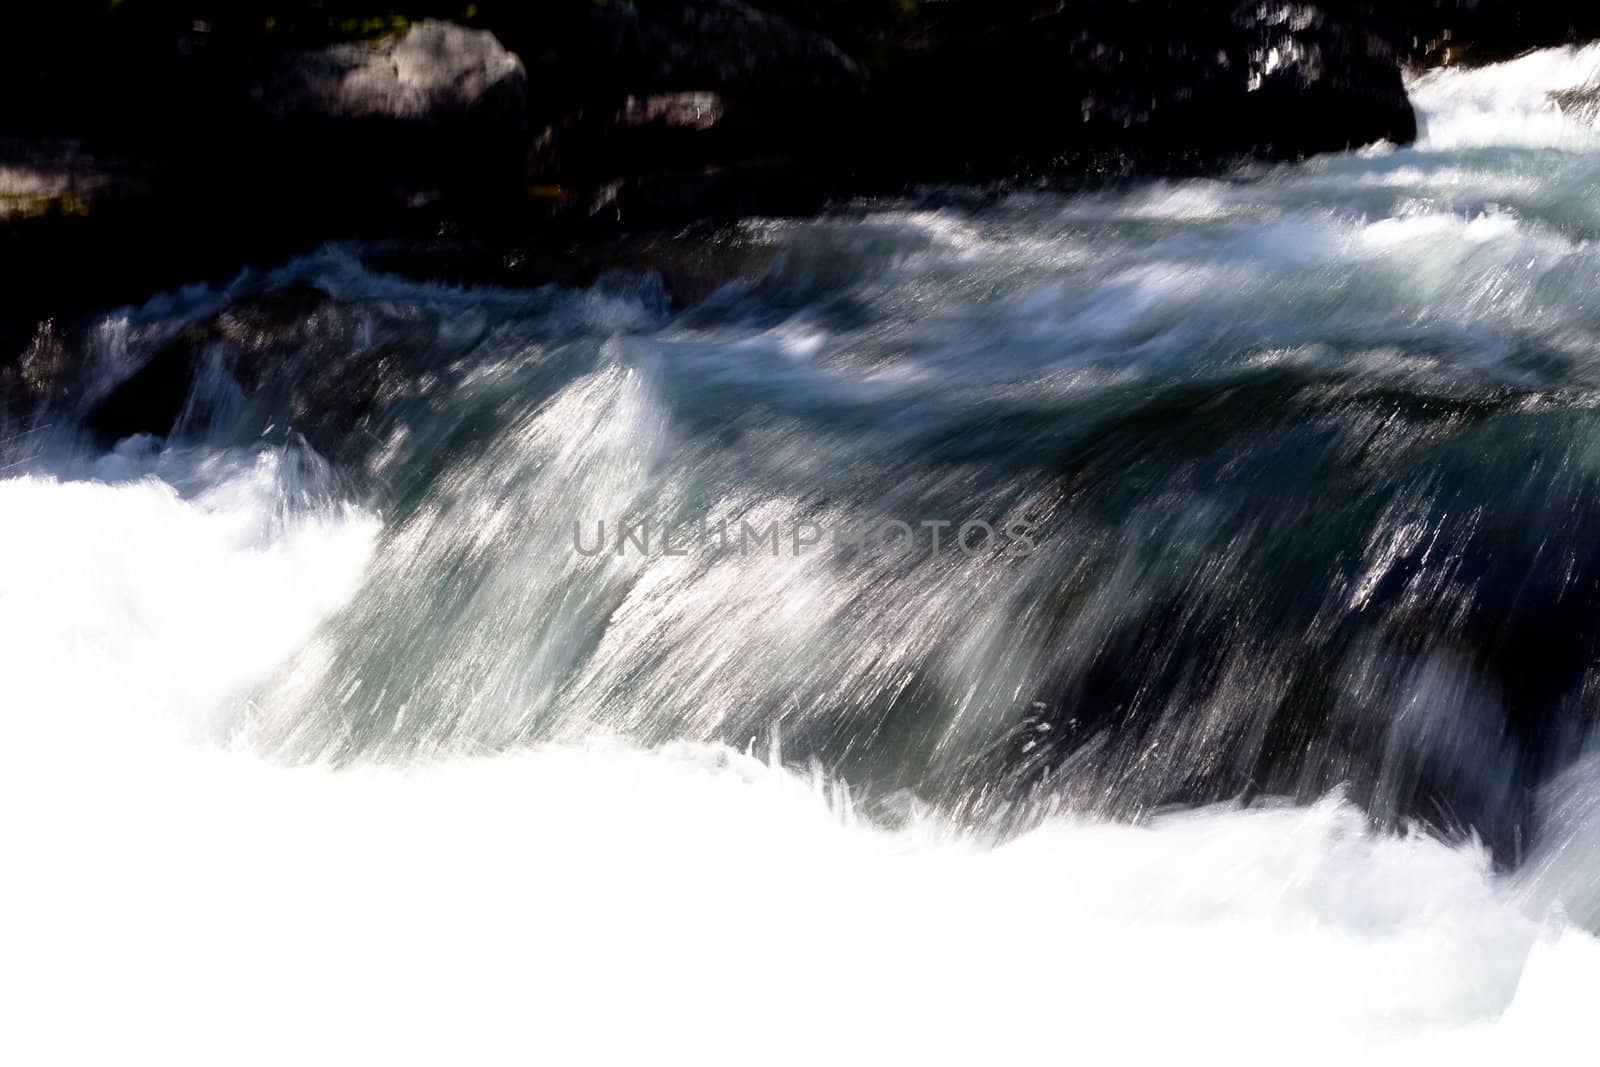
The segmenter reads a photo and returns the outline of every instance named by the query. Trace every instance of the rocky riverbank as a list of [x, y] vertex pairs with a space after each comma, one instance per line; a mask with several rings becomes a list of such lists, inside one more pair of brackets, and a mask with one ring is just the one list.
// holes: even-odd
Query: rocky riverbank
[[41, 319], [232, 271], [329, 238], [382, 236], [440, 249], [431, 261], [401, 257], [425, 274], [502, 274], [508, 261], [550, 263], [574, 244], [695, 221], [812, 211], [831, 198], [891, 193], [929, 182], [1053, 181], [1212, 170], [1244, 160], [1289, 160], [1383, 140], [1407, 143], [1417, 130], [1400, 74], [1403, 62], [1458, 62], [1596, 32], [1595, 17], [1571, 5], [1314, 2], [1276, 3], [1158, 0], [851, 2], [837, 0], [557, 0], [548, 3], [412, 4], [404, 15], [352, 3], [239, 5], [76, 1], [12, 17], [0, 87], [13, 105], [0, 125], [1, 345], [16, 352]]

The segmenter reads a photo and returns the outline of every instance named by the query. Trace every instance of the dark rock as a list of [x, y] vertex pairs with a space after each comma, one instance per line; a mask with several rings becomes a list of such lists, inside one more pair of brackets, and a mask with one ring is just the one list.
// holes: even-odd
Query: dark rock
[[734, 0], [701, 0], [689, 3], [600, 4], [589, 6], [587, 25], [568, 31], [568, 43], [529, 61], [534, 84], [552, 84], [551, 97], [563, 101], [535, 140], [528, 164], [528, 184], [545, 194], [557, 214], [589, 216], [606, 225], [652, 225], [744, 213], [815, 209], [823, 176], [833, 164], [818, 153], [861, 99], [866, 81], [861, 68], [826, 37]]
[[293, 338], [296, 332], [304, 328], [306, 321], [327, 303], [330, 297], [321, 290], [302, 283], [268, 291], [232, 305], [217, 314], [213, 320], [216, 334], [247, 351], [259, 351], [274, 343]]
[[146, 6], [129, 4], [110, 17], [88, 19], [78, 35], [60, 11], [28, 16], [43, 21], [35, 59], [16, 37], [0, 42], [0, 80], [10, 99], [29, 101], [0, 118], [0, 134], [15, 131], [15, 141], [0, 143], [0, 359], [16, 358], [36, 323], [51, 318], [64, 322], [108, 304], [137, 303], [164, 289], [199, 281], [224, 282], [246, 265], [275, 263], [328, 240], [427, 235], [446, 223], [518, 225], [527, 134], [525, 78], [519, 60], [484, 31], [426, 22], [388, 43], [344, 42], [318, 52], [301, 46], [326, 43], [313, 35], [263, 36], [256, 16], [223, 16], [210, 28], [179, 31]]
[[[536, 86], [575, 54], [587, 56], [582, 100], [568, 104], [537, 137], [528, 161], [528, 186], [555, 217], [579, 216], [609, 227], [655, 226], [692, 219], [811, 211], [830, 195], [893, 192], [919, 182], [1062, 174], [1201, 171], [1248, 159], [1288, 160], [1385, 140], [1408, 144], [1417, 127], [1400, 74], [1397, 33], [1364, 5], [1338, 0], [1281, 4], [1100, 0], [1053, 6], [1029, 0], [981, 4], [960, 0], [931, 8], [904, 40], [854, 38], [875, 55], [871, 74], [815, 32], [732, 0], [663, 3], [591, 5], [584, 47], [562, 47], [529, 65]], [[850, 20], [849, 12], [793, 2], [782, 7], [827, 28]]]
[[503, 213], [516, 197], [527, 140], [527, 78], [523, 63], [490, 33], [436, 20], [414, 23], [403, 36], [379, 42], [344, 42], [321, 50], [293, 52], [279, 59], [253, 90], [259, 111], [250, 130], [256, 157], [290, 162], [261, 177], [314, 203], [314, 212], [343, 215], [347, 205], [378, 206], [392, 218], [443, 207], [466, 215]]
[[85, 427], [107, 444], [141, 434], [167, 436], [181, 415], [197, 374], [199, 350], [210, 338], [204, 328], [192, 328], [157, 353], [152, 359], [114, 389], [91, 409], [84, 421]]
[[[10, 363], [0, 359], [0, 430], [9, 438], [12, 426], [23, 423], [37, 416], [47, 404], [68, 399], [72, 374], [79, 362], [79, 353], [69, 347], [63, 334], [54, 321], [47, 321], [39, 324], [18, 358]], [[0, 441], [1, 453], [9, 441]]]
[[328, 303], [328, 295], [310, 286], [294, 285], [238, 301], [215, 315], [184, 330], [178, 337], [161, 348], [151, 359], [92, 406], [82, 424], [107, 443], [141, 434], [168, 436], [184, 412], [205, 359], [218, 348], [226, 370], [250, 390], [258, 386], [271, 368], [270, 356], [288, 357], [316, 326], [316, 313]]
[[1600, 7], [1587, 0], [1397, 0], [1385, 8], [1386, 16], [1401, 25], [1406, 59], [1435, 66], [1459, 63], [1479, 64], [1507, 59], [1530, 50], [1582, 42], [1600, 36]]
[[685, 91], [713, 91], [744, 100], [758, 99], [784, 106], [807, 106], [818, 98], [858, 91], [864, 76], [858, 64], [825, 35], [793, 24], [780, 16], [736, 0], [641, 0], [637, 3], [582, 0], [578, 3], [480, 5], [483, 19], [528, 66], [530, 102], [536, 117], [549, 121], [578, 110], [594, 108], [611, 111], [626, 97]]
[[767, 271], [777, 253], [775, 246], [758, 240], [745, 240], [730, 232], [714, 242], [677, 240], [676, 235], [624, 235], [612, 240], [512, 248], [481, 243], [382, 243], [365, 248], [362, 259], [368, 268], [421, 281], [442, 281], [459, 286], [486, 285], [535, 288], [547, 285], [588, 288], [605, 275], [649, 273], [658, 276], [672, 304], [679, 309], [693, 306], [730, 283], [754, 284]]
[[745, 160], [725, 165], [710, 165], [697, 170], [684, 170], [631, 176], [604, 189], [590, 207], [592, 216], [624, 227], [660, 227], [692, 219], [728, 221], [755, 214], [797, 215], [818, 211], [826, 201], [827, 189], [820, 178], [806, 167], [784, 158]]
[[146, 158], [137, 176], [150, 196], [116, 197], [102, 167], [0, 176], [0, 209], [23, 217], [0, 227], [0, 343], [14, 357], [39, 321], [144, 296], [187, 280], [228, 277], [243, 263], [276, 261], [327, 239], [451, 235], [517, 244], [529, 233], [570, 237], [750, 214], [810, 212], [829, 197], [896, 192], [919, 182], [1037, 175], [1203, 170], [1246, 158], [1288, 159], [1415, 132], [1396, 61], [1405, 38], [1372, 3], [1338, 0], [1260, 5], [1227, 0], [957, 0], [908, 6], [895, 0], [480, 0], [472, 28], [427, 21], [386, 42], [330, 42], [333, 25], [320, 7], [303, 15], [322, 27], [269, 34], [254, 16], [218, 14], [210, 25], [175, 24], [136, 4], [91, 21], [69, 43], [61, 12], [32, 12], [45, 53], [11, 40], [0, 75], [14, 99], [49, 98], [0, 129], [82, 131], [96, 158]]
[[231, 433], [251, 442], [273, 428], [302, 437], [326, 455], [335, 456], [356, 430], [414, 383], [413, 340], [429, 321], [428, 314], [379, 302], [342, 302], [309, 285], [299, 283], [243, 297], [186, 329], [90, 407], [81, 424], [106, 445], [138, 434], [185, 439]]
[[826, 36], [793, 26], [783, 19], [734, 0], [704, 0], [688, 3], [645, 4], [638, 25], [640, 48], [634, 67], [642, 88], [652, 92], [688, 88], [709, 88], [737, 94], [742, 98], [763, 97], [793, 100], [853, 91], [861, 84], [861, 68]]
[[1244, 158], [1289, 159], [1381, 141], [1410, 142], [1417, 130], [1392, 42], [1368, 16], [1338, 2], [1220, 5], [1092, 0], [1035, 14], [1031, 9], [995, 17], [967, 8], [914, 43], [906, 62], [876, 85], [868, 120], [881, 170], [909, 169], [925, 177], [1001, 177], [1017, 171], [1155, 171], [1206, 169]]

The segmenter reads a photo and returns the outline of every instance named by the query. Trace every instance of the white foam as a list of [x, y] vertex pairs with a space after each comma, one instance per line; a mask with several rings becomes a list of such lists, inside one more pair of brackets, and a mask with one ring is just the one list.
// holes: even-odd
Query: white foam
[[[342, 506], [287, 510], [285, 495], [302, 490], [284, 453], [186, 453], [140, 458], [126, 451], [99, 463], [97, 471], [115, 481], [26, 477], [0, 481], [0, 556], [0, 652], [5, 658], [13, 729], [24, 732], [78, 725], [86, 732], [127, 728], [152, 711], [193, 728], [229, 694], [264, 676], [304, 642], [322, 617], [354, 593], [378, 531], [376, 518]], [[163, 469], [165, 482], [149, 473]]]
[[1542, 50], [1509, 62], [1479, 68], [1438, 70], [1416, 78], [1409, 87], [1420, 121], [1419, 148], [1432, 151], [1501, 146], [1590, 150], [1600, 145], [1600, 132], [1589, 122], [1563, 114], [1550, 93], [1600, 84], [1600, 45]]
[[190, 456], [184, 492], [152, 478], [111, 484], [28, 478], [0, 482], [0, 507], [29, 521], [6, 525], [0, 565], [7, 718], [0, 842], [8, 867], [0, 1053], [9, 1063], [103, 1062], [157, 1055], [165, 1063], [619, 1062], [680, 1054], [701, 1063], [1076, 1060], [1093, 1063], [1292, 1056], [1306, 1063], [1411, 1061], [1447, 1050], [1458, 1064], [1550, 1049], [1580, 1026], [1574, 997], [1600, 977], [1600, 950], [1581, 933], [1542, 928], [1490, 874], [1483, 854], [1421, 838], [1372, 837], [1337, 799], [1308, 808], [1197, 811], [1140, 827], [1057, 821], [998, 849], [923, 815], [892, 831], [852, 818], [838, 789], [712, 745], [678, 745], [651, 752], [601, 740], [415, 769], [289, 769], [152, 730], [150, 717], [211, 703], [219, 713], [353, 594], [376, 535], [372, 516], [330, 505], [289, 510], [281, 457]]
[[1478, 856], [1420, 839], [1368, 838], [1347, 807], [1195, 813], [1144, 827], [1055, 823], [1000, 849], [985, 849], [927, 821], [892, 834], [847, 822], [804, 782], [724, 750], [694, 746], [655, 753], [591, 744], [409, 773], [272, 770], [246, 757], [191, 752], [85, 782], [69, 776], [33, 795], [39, 812], [6, 846], [26, 878], [11, 900], [6, 999], [14, 1021], [0, 1040], [12, 1062], [98, 1062], [149, 1047], [167, 1062], [614, 1062], [676, 1052], [705, 1063], [778, 1062], [1082, 1058], [1091, 1062], [1147, 1062], [1179, 1055], [1258, 1058], [1293, 1049], [1297, 1062], [1389, 1062], [1449, 1048], [1460, 1063], [1535, 1052], [1578, 1028], [1572, 993], [1600, 978], [1600, 952], [1578, 934], [1547, 935], [1502, 898]]

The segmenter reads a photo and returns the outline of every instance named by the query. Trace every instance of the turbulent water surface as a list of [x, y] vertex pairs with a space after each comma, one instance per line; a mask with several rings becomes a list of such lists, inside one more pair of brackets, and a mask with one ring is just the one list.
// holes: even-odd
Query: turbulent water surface
[[[762, 265], [682, 311], [652, 273], [615, 273], [588, 290], [453, 289], [375, 274], [350, 247], [103, 316], [84, 338], [90, 364], [0, 452], [0, 637], [8, 718], [0, 761], [9, 892], [0, 978], [9, 1015], [63, 1059], [149, 1047], [186, 1061], [573, 1062], [674, 1049], [703, 1061], [1145, 1061], [1157, 1056], [1470, 1063], [1580, 1050], [1600, 970], [1600, 759], [1590, 743], [1600, 677], [1600, 134], [1547, 95], [1600, 78], [1600, 50], [1558, 51], [1415, 83], [1422, 142], [1215, 179], [987, 199], [958, 192], [684, 239], [686, 254]], [[249, 291], [313, 284], [333, 297], [295, 323], [291, 356], [253, 367], [217, 347], [172, 435], [97, 445], [80, 422], [98, 398], [175, 337]]]

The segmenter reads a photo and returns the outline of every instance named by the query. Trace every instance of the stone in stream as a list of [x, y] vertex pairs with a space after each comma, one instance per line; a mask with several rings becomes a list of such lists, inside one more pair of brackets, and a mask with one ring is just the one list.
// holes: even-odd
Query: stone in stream
[[339, 44], [317, 51], [294, 52], [284, 57], [255, 91], [266, 110], [279, 117], [334, 119], [370, 118], [438, 122], [468, 119], [501, 122], [519, 127], [526, 104], [526, 74], [521, 60], [502, 46], [492, 33], [434, 19], [413, 23], [403, 36], [379, 43], [356, 42]]
[[247, 298], [188, 328], [157, 351], [151, 359], [92, 406], [83, 424], [103, 441], [112, 442], [138, 435], [168, 436], [182, 416], [205, 358], [214, 347], [223, 348], [225, 368], [247, 386], [257, 385], [266, 372], [261, 365], [268, 353], [283, 353], [302, 341], [316, 313], [327, 305], [329, 297], [311, 286], [293, 285]]

